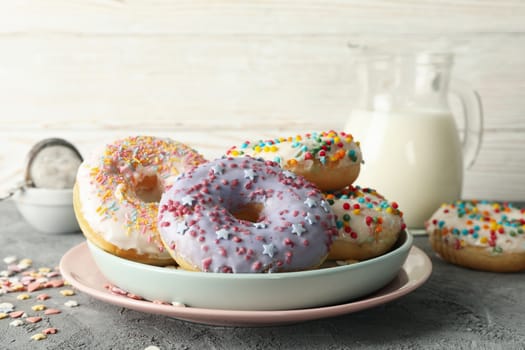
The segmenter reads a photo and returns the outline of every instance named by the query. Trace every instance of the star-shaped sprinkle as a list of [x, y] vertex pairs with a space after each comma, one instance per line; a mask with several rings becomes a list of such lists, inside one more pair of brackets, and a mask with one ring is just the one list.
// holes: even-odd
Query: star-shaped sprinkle
[[228, 240], [230, 233], [228, 230], [224, 229], [219, 229], [221, 230], [216, 231], [217, 239], [223, 239]]
[[15, 320], [9, 323], [10, 326], [17, 327], [22, 325], [25, 323], [21, 320], [17, 319], [18, 320]]
[[254, 180], [257, 175], [254, 171], [253, 169], [245, 169], [244, 172], [244, 178], [251, 180]]
[[324, 211], [328, 213], [330, 210], [330, 206], [328, 202], [324, 200], [322, 200], [320, 205]]
[[258, 223], [253, 223], [253, 226], [258, 229], [263, 229], [267, 227], [267, 224], [266, 224], [262, 222], [256, 222]]
[[194, 198], [191, 196], [189, 195], [185, 195], [187, 196], [182, 197], [181, 201], [183, 205], [191, 206], [193, 204]]
[[304, 205], [305, 204], [310, 208], [315, 207], [317, 203], [316, 202], [313, 198], [310, 197], [308, 198], [304, 201]]
[[305, 219], [308, 224], [312, 225], [316, 223], [316, 220], [315, 215], [311, 214], [313, 213], [308, 212], [305, 218]]
[[275, 245], [271, 243], [269, 244], [263, 244], [263, 255], [268, 255], [269, 257], [273, 257], [275, 253], [276, 249]]
[[292, 233], [296, 234], [296, 235], [300, 236], [307, 230], [302, 226], [303, 225], [299, 223], [297, 224], [292, 224]]
[[6, 302], [2, 303], [0, 303], [0, 313], [8, 313], [13, 311], [14, 309], [14, 305], [10, 303]]
[[220, 164], [216, 164], [211, 167], [213, 168], [211, 168], [214, 174], [223, 174], [224, 170], [224, 166], [223, 168]]
[[178, 235], [179, 234], [183, 235], [189, 227], [187, 226], [185, 221], [180, 221], [182, 222], [177, 222], [175, 227], [175, 231]]
[[283, 170], [283, 175], [287, 178], [291, 179], [295, 179], [296, 178], [296, 174], [290, 171], [286, 170], [284, 172]]

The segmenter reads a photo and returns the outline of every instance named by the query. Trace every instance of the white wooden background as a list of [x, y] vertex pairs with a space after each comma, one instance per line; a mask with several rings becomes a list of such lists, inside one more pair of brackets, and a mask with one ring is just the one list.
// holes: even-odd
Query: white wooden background
[[485, 112], [484, 139], [478, 161], [466, 174], [464, 197], [525, 201], [525, 19], [525, 1], [451, 0], [446, 1], [402, 0], [311, 0], [307, 1], [277, 0], [270, 1], [180, 0], [0, 0], [0, 189], [5, 189], [22, 178], [25, 155], [33, 144], [45, 137], [62, 137], [74, 142], [85, 155], [93, 146], [117, 137], [138, 134], [167, 135], [191, 145], [210, 157], [218, 156], [231, 145], [247, 138], [270, 137], [316, 130], [341, 129], [348, 115], [356, 89], [351, 45], [409, 45], [423, 48], [446, 45], [456, 52], [455, 76], [470, 83], [482, 95]]

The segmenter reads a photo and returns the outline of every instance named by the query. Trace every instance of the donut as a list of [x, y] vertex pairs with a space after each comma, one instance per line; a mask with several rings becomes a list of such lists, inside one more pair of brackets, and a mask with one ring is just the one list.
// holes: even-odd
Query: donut
[[398, 239], [400, 232], [406, 228], [401, 212], [398, 208], [397, 203], [388, 201], [374, 189], [364, 188], [357, 186], [349, 186], [341, 190], [325, 194], [326, 199], [336, 215], [336, 222], [338, 233], [329, 252], [328, 260], [364, 260], [381, 255], [390, 250]]
[[282, 167], [304, 177], [315, 184], [323, 191], [330, 191], [339, 189], [352, 184], [359, 175], [362, 158], [359, 142], [355, 142], [350, 133], [330, 131], [328, 132], [317, 132], [285, 138], [279, 138], [268, 140], [261, 140], [254, 142], [246, 141], [239, 146], [233, 146], [225, 152], [227, 156], [246, 156], [259, 157], [276, 162]]
[[281, 168], [274, 162], [248, 157], [225, 157], [198, 166], [182, 175], [162, 197], [160, 202], [158, 222], [160, 234], [165, 245], [181, 268], [193, 271], [228, 273], [252, 273], [298, 271], [318, 267], [325, 259], [336, 231], [334, 214], [319, 189], [302, 177]]
[[170, 186], [179, 174], [206, 161], [203, 157], [188, 146], [166, 138], [158, 138], [150, 136], [132, 136], [113, 142], [83, 161], [78, 170], [73, 193], [75, 214], [85, 237], [101, 249], [118, 256], [141, 263], [164, 266], [175, 263], [164, 247], [158, 235], [157, 224], [158, 202], [164, 189]]
[[452, 203], [445, 203], [437, 210], [425, 224], [431, 246], [436, 253], [447, 262], [473, 269], [496, 272], [515, 272], [525, 270], [525, 209], [520, 209], [507, 203], [483, 201], [456, 201]]

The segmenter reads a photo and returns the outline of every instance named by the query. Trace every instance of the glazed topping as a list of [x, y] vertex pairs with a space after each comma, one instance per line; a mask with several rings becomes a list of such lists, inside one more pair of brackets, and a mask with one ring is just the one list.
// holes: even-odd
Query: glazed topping
[[486, 248], [494, 254], [500, 254], [506, 252], [525, 252], [525, 209], [520, 209], [506, 203], [482, 201], [457, 201], [453, 203], [444, 204], [435, 212], [426, 224], [428, 234], [438, 231], [442, 236], [443, 240], [457, 249], [461, 249], [467, 245], [472, 245]]
[[358, 243], [365, 243], [380, 239], [381, 235], [385, 232], [398, 233], [406, 228], [402, 218], [402, 212], [400, 211], [396, 202], [389, 202], [383, 196], [373, 189], [356, 186], [349, 186], [341, 190], [325, 194], [325, 198], [333, 209], [336, 216], [336, 224], [339, 231], [339, 237], [345, 239]]
[[165, 187], [170, 186], [179, 174], [205, 161], [200, 155], [187, 146], [171, 140], [146, 136], [135, 136], [116, 141], [93, 155], [82, 164], [77, 175], [77, 182], [84, 216], [94, 230], [111, 243], [123, 249], [135, 248], [141, 253], [163, 252], [164, 248], [160, 241], [155, 238], [157, 230], [156, 220], [158, 211], [158, 202]]
[[[288, 171], [284, 171], [274, 162], [258, 160], [248, 157], [220, 159], [200, 166], [182, 175], [162, 197], [159, 212], [159, 230], [164, 241], [180, 257], [202, 271], [219, 272], [271, 272], [301, 270], [319, 265], [327, 254], [336, 230], [333, 212], [318, 189], [311, 183]], [[233, 215], [251, 207], [250, 215]]]
[[255, 157], [260, 157], [274, 161], [282, 167], [288, 168], [296, 166], [299, 163], [303, 163], [306, 168], [313, 165], [313, 161], [316, 160], [323, 164], [342, 164], [362, 163], [362, 157], [358, 142], [354, 142], [353, 135], [343, 132], [328, 131], [330, 132], [310, 133], [293, 137], [262, 140], [255, 142], [246, 141], [239, 146], [234, 146], [227, 151], [227, 155], [234, 157], [248, 155]]

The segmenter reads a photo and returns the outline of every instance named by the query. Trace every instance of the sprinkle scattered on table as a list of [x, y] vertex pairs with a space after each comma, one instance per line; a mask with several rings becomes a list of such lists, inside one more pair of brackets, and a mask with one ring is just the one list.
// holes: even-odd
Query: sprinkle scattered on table
[[30, 308], [34, 311], [42, 311], [46, 309], [46, 306], [43, 304], [36, 304], [38, 305], [34, 305]]
[[25, 293], [21, 294], [20, 293], [17, 297], [16, 296], [17, 300], [25, 300], [30, 298], [30, 295]]
[[41, 321], [42, 319], [43, 318], [38, 316], [34, 316], [32, 317], [28, 317], [24, 320], [26, 320], [26, 322], [31, 323], [37, 323]]
[[8, 313], [14, 310], [14, 305], [10, 303], [4, 302], [5, 303], [0, 303], [0, 312], [4, 313]]
[[51, 308], [50, 309], [46, 309], [44, 312], [45, 315], [51, 315], [60, 314], [61, 312], [62, 311], [57, 309]]
[[[12, 300], [19, 301], [15, 304], [0, 299], [0, 320], [5, 319], [10, 319], [9, 326], [13, 327], [17, 327], [31, 324], [31, 327], [24, 327], [29, 332], [34, 332], [39, 327], [39, 323], [49, 325], [52, 315], [57, 315], [62, 313], [61, 309], [53, 308], [49, 308], [44, 302], [52, 298], [51, 294], [41, 293], [35, 296], [34, 292], [44, 289], [56, 289], [70, 284], [63, 280], [58, 268], [41, 267], [34, 269], [32, 259], [26, 258], [19, 260], [14, 254], [3, 258], [3, 262], [7, 265], [5, 269], [0, 269], [0, 297], [5, 297], [13, 293]], [[48, 326], [39, 332], [30, 336], [31, 340], [37, 341], [46, 339], [48, 335], [58, 333], [58, 328]], [[76, 292], [72, 289], [64, 289], [57, 293], [59, 298], [73, 296]], [[68, 300], [63, 304], [68, 307], [75, 307], [79, 305], [77, 301], [73, 300]], [[28, 303], [28, 300], [35, 300], [41, 303]]]
[[70, 296], [75, 295], [75, 292], [73, 290], [67, 289], [65, 290], [61, 290], [60, 293], [61, 294], [64, 296]]
[[17, 327], [22, 325], [25, 323], [22, 320], [18, 319], [15, 320], [9, 323], [10, 326]]
[[73, 300], [70, 300], [64, 303], [64, 305], [68, 307], [75, 307], [79, 306], [79, 303], [77, 301]]
[[55, 334], [59, 331], [58, 330], [57, 328], [50, 327], [52, 328], [47, 328], [42, 331], [42, 333], [46, 335], [51, 334]]
[[13, 255], [14, 256], [8, 256], [3, 259], [4, 263], [8, 265], [12, 264], [17, 261], [17, 257]]
[[31, 336], [31, 339], [37, 341], [46, 339], [48, 337], [44, 334], [42, 333], [38, 333]]
[[25, 313], [24, 311], [12, 311], [14, 312], [10, 312], [9, 315], [12, 318], [18, 318], [22, 317]]
[[44, 293], [39, 295], [36, 298], [37, 300], [42, 301], [49, 299], [51, 297], [47, 294]]

